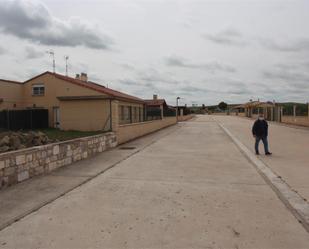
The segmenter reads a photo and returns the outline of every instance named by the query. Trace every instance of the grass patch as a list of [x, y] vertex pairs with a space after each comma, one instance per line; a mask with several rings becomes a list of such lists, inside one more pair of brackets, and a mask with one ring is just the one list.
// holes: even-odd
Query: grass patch
[[69, 140], [77, 138], [91, 136], [101, 134], [105, 132], [101, 131], [62, 131], [58, 129], [48, 128], [50, 129], [40, 129], [41, 132], [45, 133], [48, 137], [49, 139], [63, 141]]

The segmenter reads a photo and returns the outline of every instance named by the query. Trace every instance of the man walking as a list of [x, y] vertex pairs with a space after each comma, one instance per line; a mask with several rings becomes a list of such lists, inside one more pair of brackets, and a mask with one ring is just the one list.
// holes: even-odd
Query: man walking
[[254, 124], [252, 128], [252, 133], [255, 138], [255, 149], [256, 155], [259, 155], [259, 143], [261, 139], [264, 145], [265, 155], [270, 155], [273, 153], [269, 152], [268, 146], [268, 142], [267, 138], [268, 134], [268, 124], [266, 120], [264, 119], [264, 115], [260, 113], [258, 118], [254, 123]]

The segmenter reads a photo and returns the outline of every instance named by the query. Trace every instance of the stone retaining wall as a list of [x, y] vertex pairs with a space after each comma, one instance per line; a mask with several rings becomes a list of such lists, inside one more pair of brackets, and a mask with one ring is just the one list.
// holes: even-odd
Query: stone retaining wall
[[45, 174], [50, 172], [58, 168], [72, 163], [77, 161], [91, 157], [96, 154], [117, 146], [117, 139], [115, 133], [111, 132], [103, 134], [66, 141], [64, 142], [56, 143], [14, 151], [0, 154], [0, 188], [18, 183], [28, 179], [34, 176]]

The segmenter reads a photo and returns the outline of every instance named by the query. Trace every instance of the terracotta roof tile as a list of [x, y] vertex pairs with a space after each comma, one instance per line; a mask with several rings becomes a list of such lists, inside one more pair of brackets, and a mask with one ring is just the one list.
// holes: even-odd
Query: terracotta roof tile
[[4, 82], [16, 84], [22, 84], [22, 82], [14, 81], [10, 80], [0, 79], [0, 83], [1, 81]]
[[124, 100], [132, 102], [145, 103], [144, 100], [137, 97], [126, 94], [119, 91], [117, 91], [94, 82], [88, 81], [84, 81], [70, 77], [58, 74], [56, 73], [46, 72], [44, 73], [39, 75], [24, 82], [25, 83], [41, 76], [45, 74], [50, 74], [54, 76], [59, 79], [72, 83], [77, 85], [103, 93], [113, 97], [120, 100]]

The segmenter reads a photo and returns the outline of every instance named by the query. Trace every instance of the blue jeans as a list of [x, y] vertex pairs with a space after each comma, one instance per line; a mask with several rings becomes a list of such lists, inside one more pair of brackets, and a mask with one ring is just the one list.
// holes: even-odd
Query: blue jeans
[[259, 153], [259, 143], [261, 139], [264, 145], [265, 154], [266, 153], [270, 152], [269, 151], [268, 144], [267, 136], [259, 137], [257, 135], [255, 142], [255, 149], [256, 153]]

